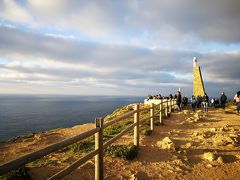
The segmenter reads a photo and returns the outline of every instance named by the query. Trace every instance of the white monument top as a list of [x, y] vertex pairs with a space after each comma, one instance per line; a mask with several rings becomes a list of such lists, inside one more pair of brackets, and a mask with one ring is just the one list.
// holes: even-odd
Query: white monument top
[[193, 67], [196, 67], [197, 65], [197, 58], [195, 57], [193, 57]]

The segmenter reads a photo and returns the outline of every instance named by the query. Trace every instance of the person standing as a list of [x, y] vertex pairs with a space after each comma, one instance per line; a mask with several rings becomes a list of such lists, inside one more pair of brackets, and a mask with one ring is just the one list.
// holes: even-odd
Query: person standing
[[227, 100], [227, 97], [223, 91], [220, 98], [220, 105], [224, 110], [225, 108], [225, 104]]
[[195, 112], [197, 104], [197, 101], [194, 95], [193, 95], [191, 99], [191, 102], [192, 110]]
[[176, 98], [176, 103], [179, 111], [181, 111], [181, 100], [182, 102], [181, 92], [179, 91], [177, 91]]
[[237, 112], [239, 115], [240, 109], [240, 91], [238, 91], [234, 98], [234, 99], [236, 103]]
[[203, 100], [204, 112], [207, 113], [208, 112], [208, 108], [209, 98], [206, 92], [204, 96], [203, 95]]

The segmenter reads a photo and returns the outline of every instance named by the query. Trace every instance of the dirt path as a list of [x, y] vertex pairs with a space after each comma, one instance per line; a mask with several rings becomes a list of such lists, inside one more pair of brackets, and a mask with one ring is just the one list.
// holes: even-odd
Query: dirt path
[[[113, 179], [114, 175], [119, 175], [118, 179], [124, 178], [128, 179], [134, 175], [142, 179], [240, 179], [240, 160], [239, 162], [240, 152], [239, 143], [233, 144], [229, 142], [224, 142], [224, 135], [229, 136], [237, 136], [239, 139], [240, 131], [240, 116], [236, 115], [233, 108], [230, 108], [225, 110], [219, 109], [211, 109], [207, 115], [203, 115], [202, 111], [198, 111], [200, 118], [197, 122], [194, 122], [194, 113], [190, 110], [186, 110], [180, 113], [173, 113], [169, 119], [164, 119], [165, 126], [156, 126], [152, 135], [141, 139], [139, 155], [135, 160], [129, 162], [119, 159], [118, 163], [117, 163], [106, 158], [107, 167], [112, 167], [110, 168], [106, 168], [106, 176]], [[175, 151], [164, 150], [158, 147], [157, 142], [163, 139], [165, 137], [169, 137], [175, 145], [176, 149]], [[216, 160], [210, 161], [202, 157], [205, 152], [215, 152], [216, 150], [217, 156], [222, 156], [223, 162], [219, 162]], [[223, 136], [218, 137], [218, 133]]]

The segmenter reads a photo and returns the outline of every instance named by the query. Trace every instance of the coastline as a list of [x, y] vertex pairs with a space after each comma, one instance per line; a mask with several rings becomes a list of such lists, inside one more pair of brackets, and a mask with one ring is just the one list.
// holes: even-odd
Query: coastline
[[26, 135], [16, 137], [9, 140], [8, 141], [0, 142], [0, 164], [4, 163], [8, 161], [37, 150], [45, 147], [49, 145], [63, 140], [71, 137], [75, 135], [80, 134], [89, 130], [95, 127], [95, 123], [87, 123], [85, 124], [77, 125], [70, 128], [62, 128], [54, 129], [37, 133], [33, 133]]

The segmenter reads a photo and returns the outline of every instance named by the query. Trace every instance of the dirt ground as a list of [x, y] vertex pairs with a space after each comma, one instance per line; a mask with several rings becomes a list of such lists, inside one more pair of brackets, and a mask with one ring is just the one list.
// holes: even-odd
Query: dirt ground
[[[151, 136], [141, 136], [140, 141], [139, 154], [134, 160], [130, 161], [124, 160], [120, 158], [114, 158], [108, 155], [104, 156], [104, 173], [105, 179], [217, 179], [240, 179], [240, 115], [236, 114], [234, 105], [225, 109], [220, 109], [210, 108], [208, 113], [206, 114], [199, 108], [195, 114], [191, 109], [186, 109], [179, 112], [172, 113], [170, 118], [165, 118], [163, 126], [154, 126], [154, 130]], [[0, 144], [0, 164], [37, 149], [87, 130], [93, 128], [94, 124], [85, 124], [87, 125], [77, 126], [72, 128], [60, 129], [33, 135], [23, 138], [17, 138], [9, 142]], [[90, 160], [70, 174], [64, 179], [94, 179], [94, 160]], [[31, 168], [30, 173], [34, 179], [45, 179], [69, 164], [66, 162], [55, 166]], [[131, 143], [134, 139], [130, 135], [126, 135], [117, 142], [121, 144]], [[171, 148], [164, 148], [158, 145], [167, 137], [171, 140]], [[59, 156], [64, 156], [61, 152]]]

